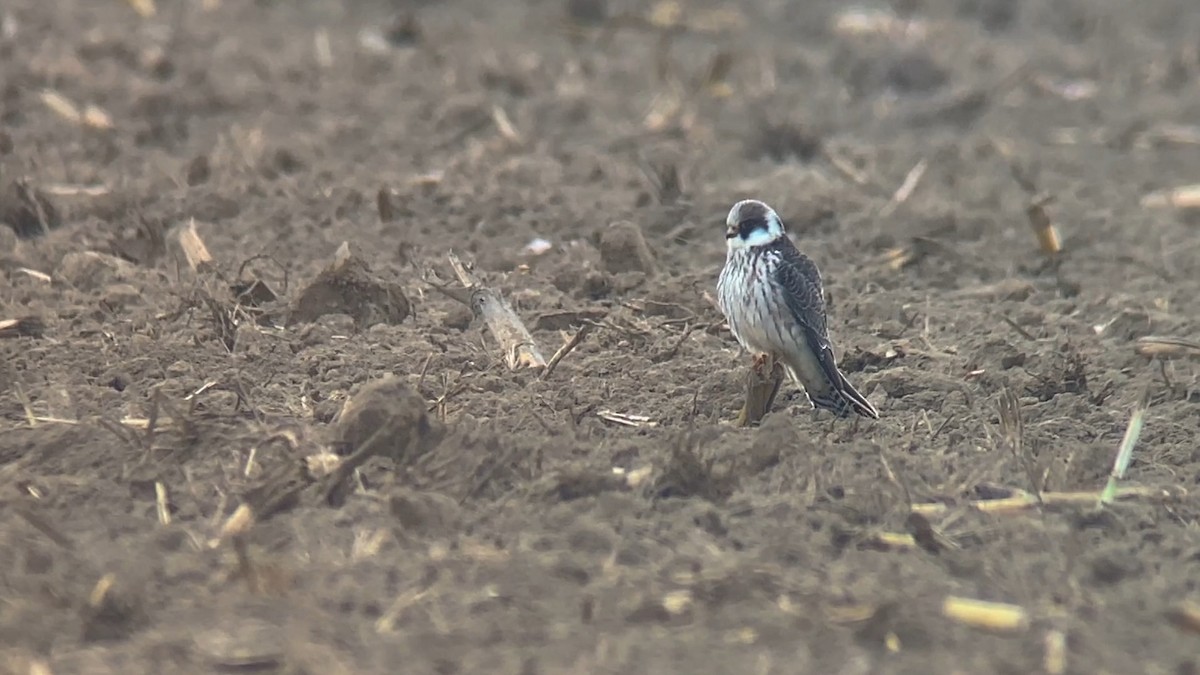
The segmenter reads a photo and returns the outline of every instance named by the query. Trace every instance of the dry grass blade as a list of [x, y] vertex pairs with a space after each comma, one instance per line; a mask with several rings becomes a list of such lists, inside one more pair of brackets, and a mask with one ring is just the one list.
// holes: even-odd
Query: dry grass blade
[[601, 410], [596, 413], [601, 419], [621, 425], [637, 428], [657, 426], [657, 422], [653, 421], [650, 417], [642, 415], [619, 413], [609, 410]]
[[514, 144], [520, 144], [522, 139], [506, 111], [500, 105], [493, 105], [491, 112], [492, 119], [499, 132], [505, 139]]
[[904, 533], [881, 531], [879, 532], [874, 532], [867, 536], [865, 541], [883, 550], [897, 550], [904, 551], [917, 549], [918, 545], [912, 534]]
[[908, 200], [916, 189], [927, 168], [927, 160], [923, 158], [909, 171], [899, 188], [894, 193], [889, 201], [879, 212], [879, 217], [886, 217], [890, 215], [901, 205]]
[[105, 185], [86, 185], [64, 184], [49, 184], [42, 187], [43, 192], [50, 195], [67, 197], [74, 196], [87, 196], [91, 197], [102, 196], [110, 193], [111, 189]]
[[[927, 516], [946, 513], [962, 507], [994, 515], [1015, 515], [1037, 507], [1062, 507], [1087, 508], [1094, 507], [1100, 496], [1100, 491], [1057, 492], [1043, 491], [1039, 497], [1021, 490], [1014, 489], [1011, 496], [999, 499], [989, 499], [973, 500], [960, 505], [952, 505], [940, 502], [913, 504], [911, 510], [915, 513], [919, 513]], [[1113, 497], [1114, 501], [1141, 499], [1170, 502], [1186, 499], [1187, 491], [1177, 486], [1168, 488], [1131, 486], [1117, 489]]]
[[396, 623], [408, 608], [421, 601], [428, 591], [409, 590], [398, 596], [380, 618], [375, 623], [375, 630], [379, 633], [389, 633], [393, 631]]
[[1148, 208], [1160, 208], [1169, 207], [1183, 210], [1192, 209], [1200, 209], [1200, 184], [1193, 184], [1149, 193], [1142, 198], [1141, 205]]
[[219, 300], [205, 290], [199, 293], [200, 299], [209, 310], [217, 336], [228, 353], [232, 354], [236, 348], [238, 324], [247, 319], [244, 309], [232, 303]]
[[54, 90], [46, 89], [41, 92], [40, 97], [43, 103], [53, 112], [68, 122], [98, 129], [111, 129], [113, 125], [111, 116], [101, 108], [93, 104], [86, 105], [82, 110], [73, 102], [62, 94]]
[[972, 627], [997, 632], [1020, 632], [1028, 628], [1030, 621], [1027, 611], [1016, 605], [978, 600], [953, 596], [948, 596], [943, 603], [943, 613], [947, 618]]
[[1002, 393], [998, 402], [998, 414], [1002, 433], [1013, 457], [1025, 474], [1035, 495], [1039, 495], [1043, 488], [1042, 482], [1037, 475], [1035, 463], [1025, 446], [1024, 435], [1024, 425], [1018, 397], [1011, 390], [1006, 388]]
[[850, 7], [838, 13], [832, 18], [830, 27], [836, 34], [849, 37], [880, 36], [900, 41], [923, 38], [929, 29], [928, 22], [924, 20], [898, 17], [892, 10], [861, 7]]
[[36, 270], [24, 267], [17, 267], [16, 271], [44, 283], [53, 283], [53, 278], [49, 274]]
[[1005, 389], [998, 401], [1000, 425], [1011, 450], [1015, 456], [1020, 457], [1023, 443], [1023, 421], [1020, 411], [1020, 402], [1010, 389]]
[[1026, 214], [1038, 242], [1040, 250], [1047, 255], [1052, 255], [1061, 252], [1061, 241], [1056, 227], [1049, 216], [1046, 208], [1053, 200], [1052, 196], [1045, 195], [1032, 199], [1026, 210]]
[[[994, 139], [993, 144], [998, 153], [1008, 161], [1011, 175], [1017, 183], [1030, 197], [1026, 210], [1026, 216], [1038, 242], [1039, 248], [1045, 255], [1055, 255], [1061, 252], [1061, 243], [1058, 231], [1048, 213], [1047, 208], [1055, 199], [1052, 195], [1039, 192], [1037, 182], [1031, 171], [1019, 164], [1008, 144]], [[1021, 73], [1019, 68], [1014, 77]]]
[[112, 573], [106, 573], [97, 581], [89, 595], [88, 605], [93, 608], [98, 608], [104, 604], [116, 582], [116, 576]]
[[1028, 281], [1017, 278], [1008, 278], [996, 282], [963, 288], [952, 293], [952, 297], [985, 301], [1011, 300], [1024, 301], [1036, 291], [1036, 287]]
[[1122, 480], [1131, 460], [1133, 451], [1141, 434], [1145, 413], [1149, 405], [1149, 389], [1145, 388], [1142, 392], [1131, 416], [1126, 431], [1114, 462], [1112, 470], [1106, 485], [1099, 498], [1100, 506], [1109, 505], [1117, 495], [1117, 483]]
[[1167, 610], [1166, 615], [1169, 621], [1178, 628], [1196, 634], [1200, 634], [1200, 606], [1193, 602], [1183, 602]]
[[821, 151], [823, 155], [835, 169], [860, 186], [865, 186], [869, 184], [870, 178], [853, 164], [851, 160], [822, 145]]
[[227, 520], [223, 525], [218, 536], [218, 540], [212, 543], [215, 545], [222, 541], [243, 535], [249, 531], [253, 526], [256, 520], [253, 509], [247, 504], [241, 504]]
[[88, 104], [84, 110], [82, 120], [85, 126], [100, 129], [112, 129], [114, 125], [110, 114], [100, 107], [93, 104]]
[[1147, 336], [1136, 339], [1134, 348], [1136, 353], [1144, 357], [1168, 359], [1192, 357], [1200, 357], [1200, 342], [1181, 338], [1161, 336]]
[[77, 124], [81, 122], [83, 118], [82, 113], [76, 105], [66, 97], [57, 91], [48, 89], [41, 92], [40, 97], [43, 103], [53, 112], [65, 120]]
[[1003, 322], [1028, 341], [1033, 342], [1037, 342], [1037, 337], [1032, 334], [1011, 318], [1005, 315], [1001, 315], [1000, 317]]
[[156, 511], [160, 524], [165, 526], [170, 525], [172, 520], [170, 511], [169, 498], [165, 484], [160, 481], [155, 481], [156, 507]]
[[915, 250], [909, 247], [894, 247], [887, 250], [877, 258], [879, 264], [884, 267], [893, 271], [898, 271], [917, 260], [918, 256]]
[[1048, 675], [1063, 675], [1066, 671], [1067, 640], [1065, 632], [1059, 629], [1049, 629], [1045, 635], [1044, 646], [1043, 667]]

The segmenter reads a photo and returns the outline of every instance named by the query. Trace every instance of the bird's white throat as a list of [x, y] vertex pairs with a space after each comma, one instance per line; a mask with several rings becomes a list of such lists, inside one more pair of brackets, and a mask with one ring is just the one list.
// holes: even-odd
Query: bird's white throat
[[727, 239], [728, 247], [731, 250], [737, 250], [763, 246], [771, 243], [786, 235], [777, 220], [770, 220], [769, 225], [767, 229], [757, 229], [752, 232], [744, 239], [740, 236], [735, 236]]

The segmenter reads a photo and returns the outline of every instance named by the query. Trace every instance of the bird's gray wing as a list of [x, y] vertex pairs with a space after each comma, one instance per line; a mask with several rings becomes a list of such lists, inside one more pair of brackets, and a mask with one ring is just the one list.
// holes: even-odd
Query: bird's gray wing
[[780, 263], [775, 266], [775, 277], [786, 307], [795, 323], [801, 327], [804, 339], [830, 383], [837, 387], [841, 379], [832, 347], [827, 334], [827, 323], [823, 287], [819, 271], [815, 264], [792, 245], [786, 238], [779, 247]]

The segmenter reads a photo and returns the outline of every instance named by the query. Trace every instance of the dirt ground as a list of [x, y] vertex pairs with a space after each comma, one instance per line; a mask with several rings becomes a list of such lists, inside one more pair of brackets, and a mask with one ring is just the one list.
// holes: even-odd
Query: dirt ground
[[[1191, 0], [921, 0], [899, 3], [886, 21], [848, 14], [844, 2], [687, 2], [673, 7], [628, 1], [161, 2], [150, 18], [115, 0], [13, 1], [0, 8], [0, 222], [0, 319], [24, 319], [0, 334], [0, 671], [19, 673], [1032, 673], [1198, 673], [1200, 638], [1179, 616], [1179, 602], [1200, 602], [1200, 389], [1196, 361], [1152, 362], [1134, 350], [1138, 337], [1200, 335], [1200, 219], [1153, 196], [1200, 179], [1200, 23]], [[727, 209], [745, 196], [772, 203], [826, 275], [832, 332], [848, 375], [882, 412], [878, 422], [816, 416], [790, 387], [759, 428], [734, 428], [747, 364], [712, 303]], [[451, 249], [512, 302], [547, 358], [585, 325], [591, 330], [548, 376], [505, 368], [505, 355], [455, 292]], [[1013, 494], [1099, 490], [1142, 391], [1151, 402], [1127, 481], [1134, 494], [1100, 513], [1086, 505], [986, 514], [966, 504]], [[948, 596], [1018, 604], [1028, 617], [1009, 631], [973, 627], [943, 613]], [[1050, 261], [1039, 252], [1025, 209], [1044, 192], [1061, 233], [1062, 255]], [[179, 242], [192, 219], [214, 262], [193, 271]], [[382, 438], [380, 449], [348, 475], [352, 453]], [[346, 241], [350, 257], [341, 273], [323, 272]]]

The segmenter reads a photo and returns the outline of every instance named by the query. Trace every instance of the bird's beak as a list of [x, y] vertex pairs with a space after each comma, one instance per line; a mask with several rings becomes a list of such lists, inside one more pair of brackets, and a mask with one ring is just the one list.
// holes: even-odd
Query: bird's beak
[[738, 228], [732, 225], [728, 225], [726, 232], [726, 239], [732, 239], [738, 235]]

